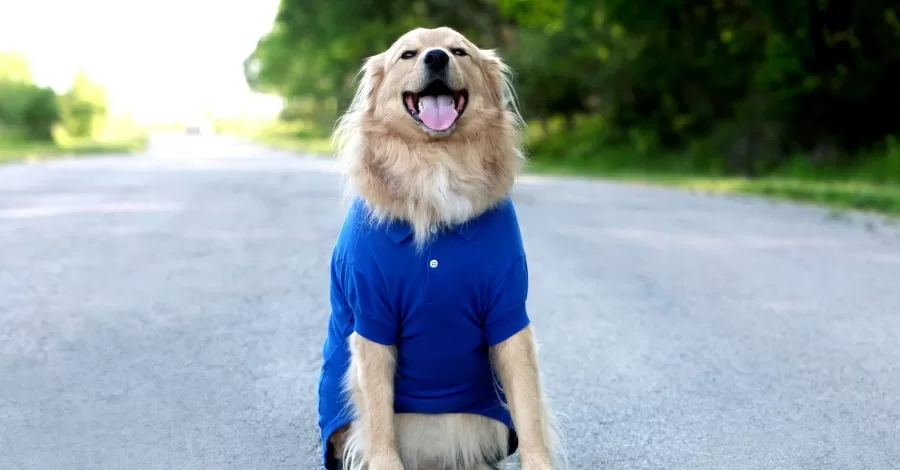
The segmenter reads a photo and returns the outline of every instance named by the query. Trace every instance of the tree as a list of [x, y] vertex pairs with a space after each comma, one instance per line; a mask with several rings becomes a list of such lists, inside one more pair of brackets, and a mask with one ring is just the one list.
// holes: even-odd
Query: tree
[[72, 137], [86, 138], [95, 136], [98, 131], [104, 127], [108, 112], [108, 100], [106, 90], [102, 85], [91, 80], [85, 72], [79, 71], [76, 75], [70, 87], [59, 99], [59, 103], [63, 124], [68, 134]]
[[737, 173], [753, 174], [778, 168], [790, 154], [802, 152], [839, 157], [815, 160], [814, 164], [838, 164], [900, 129], [900, 47], [900, 8], [890, 1], [850, 2], [843, 0], [664, 0], [654, 3], [617, 0], [283, 0], [270, 33], [263, 37], [245, 64], [245, 76], [254, 89], [283, 96], [290, 105], [284, 115], [320, 121], [324, 130], [344, 108], [352, 92], [356, 73], [365, 58], [382, 50], [401, 34], [415, 27], [449, 26], [461, 31], [481, 47], [498, 48], [517, 73], [517, 91], [523, 112], [530, 121], [562, 115], [572, 132], [578, 115], [602, 122], [603, 135], [595, 140], [604, 144], [632, 144], [656, 150], [702, 148], [711, 160], [703, 165]]
[[26, 57], [20, 54], [8, 53], [0, 55], [0, 135], [9, 134], [19, 137], [42, 140], [51, 140], [51, 128], [59, 120], [59, 112], [56, 105], [56, 95], [52, 89], [39, 87], [34, 84], [31, 71]]

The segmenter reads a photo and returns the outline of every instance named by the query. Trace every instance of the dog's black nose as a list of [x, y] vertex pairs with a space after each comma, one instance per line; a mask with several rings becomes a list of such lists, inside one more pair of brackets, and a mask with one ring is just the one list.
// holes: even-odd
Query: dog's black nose
[[440, 72], [445, 69], [449, 61], [449, 55], [441, 49], [432, 49], [425, 54], [424, 58], [424, 62], [428, 68], [433, 72]]

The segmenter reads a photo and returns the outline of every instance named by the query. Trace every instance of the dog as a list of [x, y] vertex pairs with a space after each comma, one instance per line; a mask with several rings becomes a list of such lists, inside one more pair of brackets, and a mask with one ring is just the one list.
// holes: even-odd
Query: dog
[[333, 135], [348, 209], [331, 257], [331, 311], [319, 383], [319, 417], [323, 464], [327, 470], [487, 470], [504, 468], [508, 457], [518, 451], [522, 470], [557, 469], [563, 457], [561, 434], [543, 391], [534, 332], [525, 307], [528, 279], [524, 247], [510, 191], [525, 158], [520, 144], [524, 123], [517, 109], [510, 69], [493, 50], [480, 49], [453, 28], [415, 29], [398, 38], [387, 50], [366, 59], [360, 70], [361, 79], [346, 113], [339, 118]]

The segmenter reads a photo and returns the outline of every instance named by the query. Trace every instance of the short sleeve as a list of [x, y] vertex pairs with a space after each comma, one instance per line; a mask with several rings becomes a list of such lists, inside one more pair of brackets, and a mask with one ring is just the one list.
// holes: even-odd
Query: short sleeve
[[527, 262], [525, 256], [521, 254], [512, 264], [501, 278], [492, 284], [493, 287], [489, 293], [490, 304], [485, 316], [484, 327], [486, 338], [490, 347], [497, 345], [529, 325], [530, 321], [527, 313], [526, 302], [528, 291], [528, 275]]
[[342, 287], [349, 305], [353, 313], [354, 323], [354, 331], [361, 336], [374, 342], [386, 345], [394, 345], [398, 339], [399, 323], [398, 318], [387, 300], [386, 290], [379, 272], [364, 273], [354, 265], [347, 264]]

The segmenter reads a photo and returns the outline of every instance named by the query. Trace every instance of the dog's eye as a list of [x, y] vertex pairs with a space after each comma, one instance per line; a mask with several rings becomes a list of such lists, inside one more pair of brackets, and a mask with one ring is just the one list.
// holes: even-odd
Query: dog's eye
[[459, 48], [452, 48], [451, 51], [454, 55], [461, 56], [467, 56], [467, 52], [463, 49]]
[[400, 57], [402, 58], [400, 59], [408, 59], [412, 58], [416, 55], [416, 51], [412, 50], [407, 50], [402, 53]]

